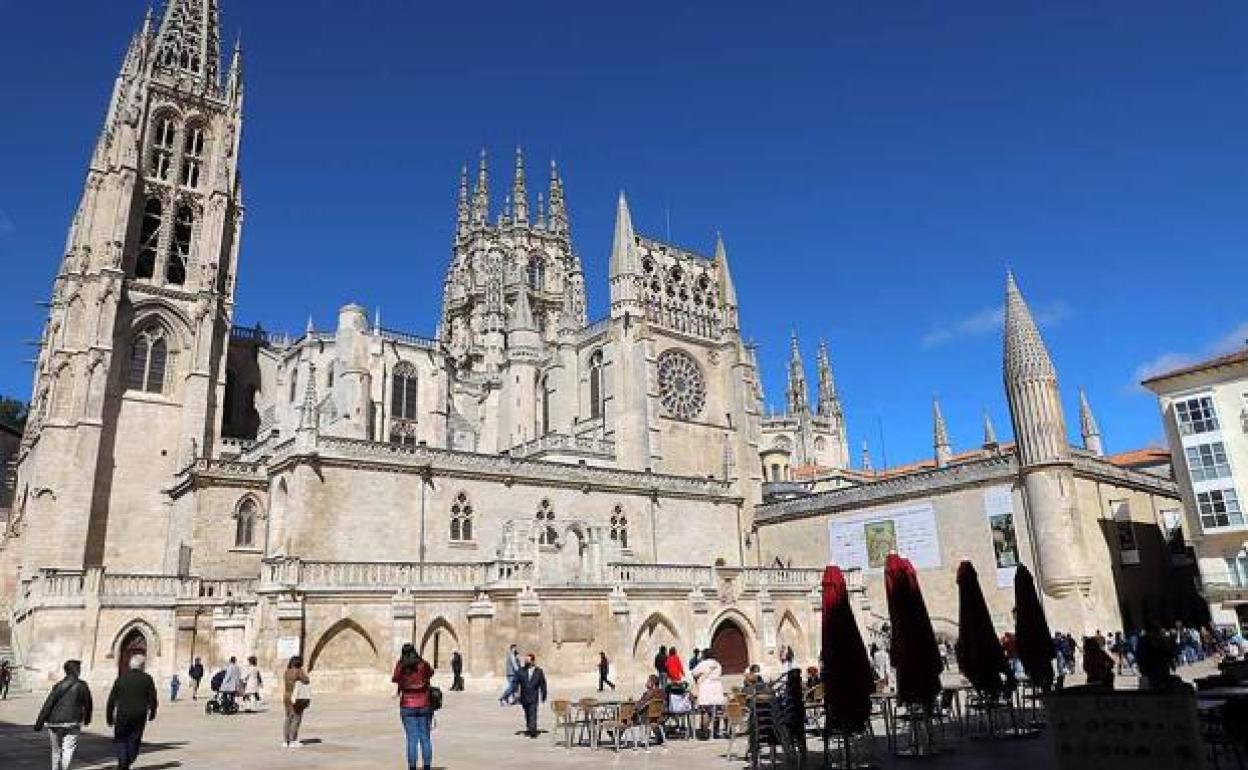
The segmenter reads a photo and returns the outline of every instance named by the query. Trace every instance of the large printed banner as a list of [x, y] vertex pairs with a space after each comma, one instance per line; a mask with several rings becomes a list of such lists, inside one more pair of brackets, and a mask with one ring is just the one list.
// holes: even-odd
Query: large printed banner
[[1019, 563], [1019, 552], [1014, 521], [1012, 492], [1010, 486], [998, 486], [984, 490], [984, 506], [992, 537], [996, 567], [997, 586], [1004, 588], [1013, 586], [1015, 572]]
[[834, 516], [829, 522], [830, 561], [844, 568], [858, 568], [866, 570], [878, 570], [883, 568], [887, 555], [894, 551], [911, 560], [915, 567], [921, 569], [941, 566], [940, 551], [933, 507], [929, 500], [916, 503], [878, 509], [848, 516]]

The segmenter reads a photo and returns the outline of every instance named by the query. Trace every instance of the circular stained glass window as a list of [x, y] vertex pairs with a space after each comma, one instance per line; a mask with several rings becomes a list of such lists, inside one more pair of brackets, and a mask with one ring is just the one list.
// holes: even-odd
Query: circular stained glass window
[[705, 406], [706, 394], [705, 380], [696, 361], [686, 352], [673, 349], [665, 352], [658, 357], [658, 376], [660, 400], [663, 407], [668, 414], [681, 420], [691, 420], [698, 416]]

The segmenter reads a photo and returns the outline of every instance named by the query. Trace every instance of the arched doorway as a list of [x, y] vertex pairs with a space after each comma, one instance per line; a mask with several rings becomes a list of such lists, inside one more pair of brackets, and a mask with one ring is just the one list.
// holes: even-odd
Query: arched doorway
[[139, 629], [133, 628], [125, 635], [119, 645], [117, 654], [119, 673], [126, 673], [129, 669], [132, 656], [137, 655], [147, 655], [148, 642], [145, 636]]
[[744, 632], [738, 624], [731, 620], [725, 620], [715, 629], [711, 642], [711, 648], [715, 658], [720, 664], [725, 674], [741, 674], [746, 670], [749, 660], [748, 646]]

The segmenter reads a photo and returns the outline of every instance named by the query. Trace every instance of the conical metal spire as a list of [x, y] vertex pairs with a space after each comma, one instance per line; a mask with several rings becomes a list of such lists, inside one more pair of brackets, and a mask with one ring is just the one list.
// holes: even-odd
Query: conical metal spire
[[512, 193], [513, 215], [512, 220], [518, 226], [524, 226], [528, 224], [528, 203], [523, 154], [521, 147], [516, 147], [515, 172]]
[[1084, 389], [1080, 387], [1079, 391], [1080, 411], [1080, 429], [1085, 449], [1099, 456], [1103, 456], [1104, 452], [1100, 431], [1096, 420]]
[[477, 177], [472, 199], [471, 210], [471, 222], [475, 225], [482, 225], [487, 224], [489, 215], [489, 184], [486, 149], [482, 148], [480, 152]]
[[158, 72], [168, 73], [176, 77], [188, 77], [201, 89], [217, 89], [219, 85], [220, 51], [218, 0], [169, 0], [156, 38], [155, 49], [155, 66]]
[[951, 458], [952, 454], [947, 426], [940, 407], [939, 401], [934, 395], [932, 403], [934, 442], [935, 457], [937, 466], [942, 467], [946, 466]]

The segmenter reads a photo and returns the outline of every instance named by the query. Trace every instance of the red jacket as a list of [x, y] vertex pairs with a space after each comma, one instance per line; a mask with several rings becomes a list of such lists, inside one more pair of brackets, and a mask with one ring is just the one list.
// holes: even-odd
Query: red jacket
[[423, 658], [411, 673], [404, 674], [397, 663], [391, 681], [398, 686], [400, 697], [400, 708], [430, 708], [430, 681], [433, 675], [433, 671], [430, 665]]
[[670, 655], [666, 662], [666, 670], [669, 680], [673, 682], [678, 682], [683, 680], [685, 673], [683, 663], [678, 655]]

